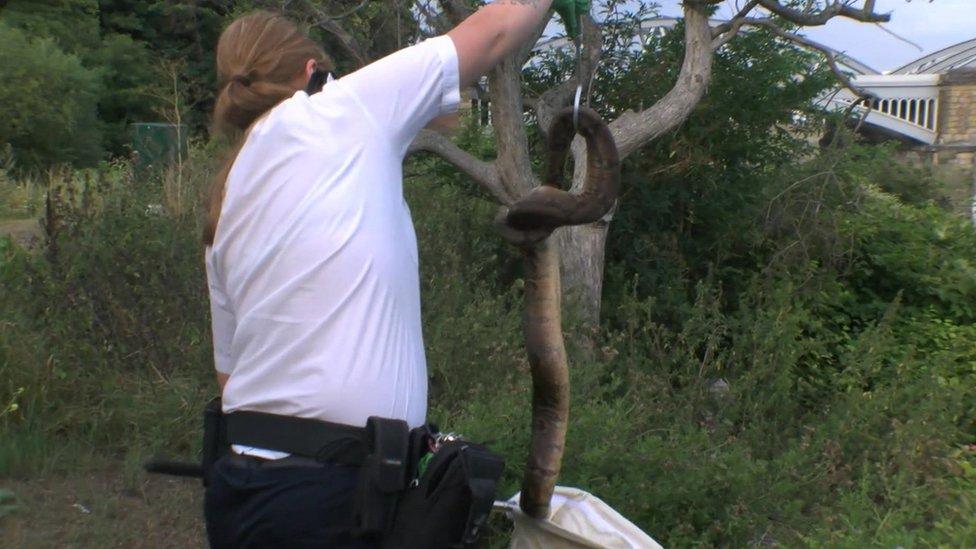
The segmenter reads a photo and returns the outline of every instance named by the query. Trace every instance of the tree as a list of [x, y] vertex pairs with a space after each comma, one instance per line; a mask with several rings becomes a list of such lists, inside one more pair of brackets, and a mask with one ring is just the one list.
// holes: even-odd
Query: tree
[[[126, 62], [142, 58], [144, 50], [159, 61], [177, 61], [183, 64], [180, 87], [184, 90], [186, 102], [189, 109], [187, 124], [199, 132], [207, 127], [213, 104], [216, 79], [213, 52], [225, 18], [233, 12], [236, 3], [224, 0], [98, 0], [101, 29], [105, 36], [106, 57]], [[167, 89], [171, 86], [169, 75], [165, 69], [147, 76], [143, 83], [152, 87], [154, 92]], [[127, 35], [137, 46], [123, 59], [118, 48], [123, 40], [113, 35]], [[128, 117], [149, 115], [157, 105], [146, 104], [136, 111], [128, 111]], [[126, 75], [109, 70], [109, 76], [115, 83], [122, 82]], [[113, 104], [124, 103], [134, 97], [111, 97]], [[145, 89], [132, 87], [133, 92], [145, 93]], [[160, 67], [166, 63], [153, 62], [151, 66]]]
[[112, 155], [126, 155], [129, 141], [128, 125], [133, 122], [154, 120], [157, 107], [153, 100], [153, 92], [171, 86], [167, 75], [158, 60], [189, 59], [188, 69], [181, 74], [185, 87], [194, 92], [193, 99], [203, 106], [192, 118], [197, 127], [203, 127], [209, 114], [202, 112], [212, 97], [213, 59], [203, 53], [207, 48], [201, 42], [214, 42], [221, 23], [220, 17], [200, 3], [163, 3], [147, 0], [11, 0], [0, 13], [3, 22], [21, 31], [31, 39], [48, 39], [68, 54], [74, 55], [84, 67], [99, 77], [98, 117], [103, 126], [106, 150]]
[[109, 34], [101, 41], [101, 47], [89, 56], [89, 62], [99, 70], [104, 87], [99, 100], [99, 115], [105, 124], [106, 149], [115, 154], [124, 154], [130, 138], [128, 131], [129, 123], [155, 120], [158, 103], [153, 96], [153, 91], [165, 86], [166, 82], [161, 78], [165, 64], [154, 59], [145, 43], [136, 41], [126, 34]]
[[97, 48], [100, 40], [97, 0], [11, 0], [3, 9], [2, 16], [5, 23], [21, 30], [31, 37], [46, 37], [55, 41], [61, 50], [80, 57]]
[[97, 103], [100, 86], [98, 74], [83, 67], [79, 59], [62, 51], [49, 39], [30, 39], [22, 32], [0, 22], [0, 65], [3, 69], [4, 80], [0, 87], [0, 142], [10, 143], [18, 166], [29, 169], [59, 163], [95, 164], [101, 157], [101, 124], [97, 116]]
[[[822, 25], [837, 16], [867, 22], [886, 22], [890, 16], [873, 12], [875, 0], [827, 0], [806, 2], [799, 8], [774, 0], [749, 0], [730, 21], [713, 26], [708, 19], [720, 2], [716, 0], [687, 0], [683, 5], [684, 56], [674, 87], [647, 109], [621, 111], [609, 124], [621, 154], [624, 159], [678, 126], [687, 119], [703, 97], [711, 79], [713, 59], [716, 53], [746, 27], [763, 28], [785, 41], [822, 53], [841, 81], [850, 84], [837, 68], [833, 54], [822, 46], [796, 33], [798, 27]], [[458, 149], [447, 138], [430, 131], [423, 132], [411, 148], [412, 152], [425, 151], [439, 155], [475, 180], [503, 205], [510, 205], [539, 184], [533, 172], [525, 120], [527, 104], [540, 128], [548, 128], [555, 112], [571, 101], [578, 83], [591, 81], [607, 43], [607, 29], [588, 16], [583, 18], [583, 39], [585, 55], [577, 74], [527, 101], [520, 84], [522, 68], [532, 51], [527, 48], [502, 63], [489, 75], [488, 84], [498, 155], [493, 162], [484, 162]], [[595, 323], [599, 315], [603, 279], [604, 251], [609, 219], [595, 224], [564, 229], [556, 233], [564, 287], [568, 295], [577, 297], [584, 319]], [[443, 12], [427, 18], [432, 29], [445, 30], [447, 20], [455, 24], [471, 13], [472, 7], [463, 0], [441, 1]], [[585, 150], [578, 142], [573, 149], [574, 167], [573, 190], [578, 192], [585, 179]], [[619, 7], [620, 2], [607, 2], [608, 11]], [[431, 13], [430, 6], [425, 6], [421, 13]]]

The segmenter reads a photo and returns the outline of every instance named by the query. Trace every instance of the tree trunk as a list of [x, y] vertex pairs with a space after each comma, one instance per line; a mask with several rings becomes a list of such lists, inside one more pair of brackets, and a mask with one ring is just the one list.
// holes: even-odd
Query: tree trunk
[[591, 224], [561, 228], [555, 235], [559, 247], [564, 300], [575, 308], [581, 322], [586, 325], [598, 325], [600, 317], [604, 268], [605, 246], [609, 224], [603, 221]]

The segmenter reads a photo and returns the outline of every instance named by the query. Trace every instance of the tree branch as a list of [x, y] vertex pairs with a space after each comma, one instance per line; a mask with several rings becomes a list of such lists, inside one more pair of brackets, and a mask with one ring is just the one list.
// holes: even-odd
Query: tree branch
[[420, 152], [427, 152], [435, 154], [451, 164], [475, 181], [486, 190], [499, 202], [504, 205], [510, 205], [515, 202], [503, 186], [496, 167], [493, 163], [481, 161], [459, 147], [448, 138], [432, 130], [422, 130], [408, 148], [408, 155]]
[[445, 34], [453, 28], [454, 26], [445, 13], [437, 13], [432, 7], [430, 2], [427, 1], [423, 2], [418, 2], [416, 6], [418, 10], [426, 19], [428, 24], [435, 34]]
[[717, 49], [729, 41], [738, 31], [741, 25], [736, 26], [736, 22], [745, 18], [759, 4], [759, 0], [750, 0], [740, 11], [727, 22], [717, 26], [713, 30], [713, 37], [717, 37], [723, 34], [731, 31], [730, 35], [723, 39], [722, 43], [712, 48]]
[[288, 11], [304, 13], [309, 20], [309, 25], [320, 29], [334, 37], [340, 46], [352, 59], [358, 68], [365, 66], [370, 62], [369, 56], [353, 35], [346, 31], [338, 21], [349, 16], [365, 6], [365, 2], [358, 5], [355, 9], [349, 10], [337, 16], [333, 15], [326, 9], [309, 0], [302, 0], [299, 8], [288, 6]]
[[807, 49], [815, 50], [824, 56], [831, 70], [841, 85], [849, 90], [857, 96], [865, 100], [877, 98], [876, 96], [853, 84], [849, 76], [841, 70], [837, 62], [836, 53], [826, 46], [797, 34], [787, 31], [778, 25], [772, 19], [764, 18], [746, 18], [739, 21], [739, 26], [749, 26], [766, 28], [781, 38]]
[[347, 32], [335, 21], [331, 19], [322, 19], [313, 24], [335, 37], [339, 44], [350, 56], [354, 61], [358, 69], [370, 63], [368, 56], [355, 38]]
[[865, 0], [864, 6], [859, 9], [851, 6], [849, 0], [832, 0], [822, 11], [814, 11], [802, 10], [782, 5], [779, 0], [759, 0], [759, 5], [774, 14], [786, 20], [801, 26], [820, 26], [826, 24], [830, 19], [840, 16], [863, 22], [890, 22], [890, 14], [879, 14], [874, 12], [875, 0]]
[[[529, 155], [529, 147], [525, 127], [524, 106], [521, 93], [521, 68], [523, 63], [516, 52], [505, 58], [489, 72], [488, 79], [491, 98], [489, 105], [492, 118], [492, 125], [496, 135], [497, 151], [497, 158], [494, 165], [505, 193], [493, 193], [497, 197], [507, 200], [517, 199], [537, 185]], [[458, 24], [475, 11], [466, 0], [439, 0], [443, 10], [454, 24]], [[539, 34], [544, 29], [540, 25]]]
[[676, 84], [664, 97], [653, 106], [639, 113], [628, 111], [615, 120], [610, 126], [622, 158], [626, 157], [645, 144], [677, 126], [687, 118], [703, 96], [710, 80], [713, 54], [712, 43], [712, 34], [705, 8], [692, 2], [684, 2], [685, 34], [685, 52], [683, 64]]
[[515, 58], [522, 67], [530, 58], [535, 47], [549, 23], [551, 16], [551, 10], [542, 20], [536, 28], [531, 34], [531, 40], [527, 40], [515, 54]]
[[524, 106], [521, 94], [521, 67], [514, 55], [510, 55], [489, 72], [488, 85], [491, 95], [490, 108], [497, 147], [497, 158], [496, 163], [503, 185], [510, 196], [517, 199], [537, 185], [537, 181], [533, 173], [531, 160], [529, 156], [529, 146], [525, 128]]

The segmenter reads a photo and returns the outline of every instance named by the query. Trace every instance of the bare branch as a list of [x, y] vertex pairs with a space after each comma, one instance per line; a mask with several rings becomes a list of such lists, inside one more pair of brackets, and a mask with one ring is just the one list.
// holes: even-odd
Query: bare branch
[[346, 31], [340, 23], [341, 19], [350, 16], [365, 6], [367, 2], [362, 2], [353, 9], [338, 15], [334, 15], [325, 8], [310, 0], [302, 0], [293, 5], [289, 2], [281, 6], [283, 11], [287, 8], [287, 12], [297, 14], [305, 19], [311, 27], [317, 28], [333, 36], [340, 46], [353, 61], [358, 68], [367, 65], [370, 61], [369, 56], [353, 35]]
[[913, 47], [920, 52], [924, 51], [924, 48], [920, 45], [897, 33], [896, 33], [884, 25], [877, 23], [876, 27], [898, 40], [903, 42]]
[[890, 21], [890, 14], [879, 14], [874, 12], [875, 0], [865, 0], [864, 6], [860, 9], [852, 7], [848, 1], [833, 0], [824, 8], [820, 11], [814, 11], [802, 10], [782, 5], [779, 0], [759, 0], [759, 5], [774, 14], [786, 20], [801, 26], [820, 26], [826, 24], [830, 19], [840, 16], [863, 22], [870, 22], [874, 23]]
[[625, 158], [640, 147], [682, 123], [690, 114], [703, 95], [710, 81], [713, 55], [712, 42], [712, 34], [705, 8], [691, 2], [684, 3], [685, 26], [685, 55], [681, 70], [676, 84], [664, 97], [653, 106], [639, 113], [629, 111], [623, 114], [611, 124], [611, 129], [620, 152], [620, 157]]
[[759, 4], [759, 0], [750, 0], [738, 13], [727, 22], [717, 26], [713, 30], [713, 37], [717, 37], [722, 34], [732, 31], [731, 35], [725, 38], [723, 42], [713, 49], [716, 49], [729, 40], [737, 33], [740, 26], [736, 28], [735, 23], [748, 16], [749, 13]]
[[429, 152], [435, 154], [451, 164], [473, 179], [503, 205], [511, 205], [514, 201], [502, 184], [496, 166], [492, 163], [481, 161], [459, 147], [448, 138], [432, 130], [422, 130], [411, 144], [408, 150], [408, 155], [420, 152]]
[[419, 11], [426, 19], [432, 30], [437, 34], [446, 34], [454, 26], [445, 13], [435, 11], [432, 7], [430, 2], [419, 2], [415, 5]]
[[343, 29], [341, 25], [331, 18], [326, 18], [313, 23], [313, 25], [318, 27], [335, 37], [339, 44], [354, 61], [358, 69], [370, 63], [369, 57], [354, 37]]
[[517, 52], [516, 51], [515, 57], [518, 63], [522, 66], [529, 60], [535, 47], [549, 23], [551, 11], [547, 16], [543, 18], [531, 34], [531, 39], [527, 40]]
[[521, 65], [516, 58], [515, 54], [511, 54], [491, 70], [488, 76], [488, 85], [491, 95], [490, 108], [497, 149], [497, 159], [495, 163], [500, 175], [502, 183], [510, 196], [517, 199], [537, 185], [537, 180], [533, 173], [525, 124], [524, 105], [521, 92]]

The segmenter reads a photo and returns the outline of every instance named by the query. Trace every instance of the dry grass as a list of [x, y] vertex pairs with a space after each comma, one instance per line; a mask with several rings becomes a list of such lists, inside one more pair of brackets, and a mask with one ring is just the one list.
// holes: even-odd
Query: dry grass
[[0, 547], [21, 548], [102, 548], [115, 547], [138, 548], [185, 548], [206, 547], [206, 541], [202, 515], [202, 500], [203, 490], [198, 481], [143, 475], [127, 486], [120, 468], [114, 471], [80, 472], [66, 477], [0, 481], [0, 487], [13, 493], [16, 499], [15, 508], [0, 520]]
[[0, 238], [9, 237], [13, 242], [26, 248], [33, 248], [39, 245], [43, 240], [43, 231], [38, 221], [33, 219], [28, 219], [24, 220], [0, 221]]

